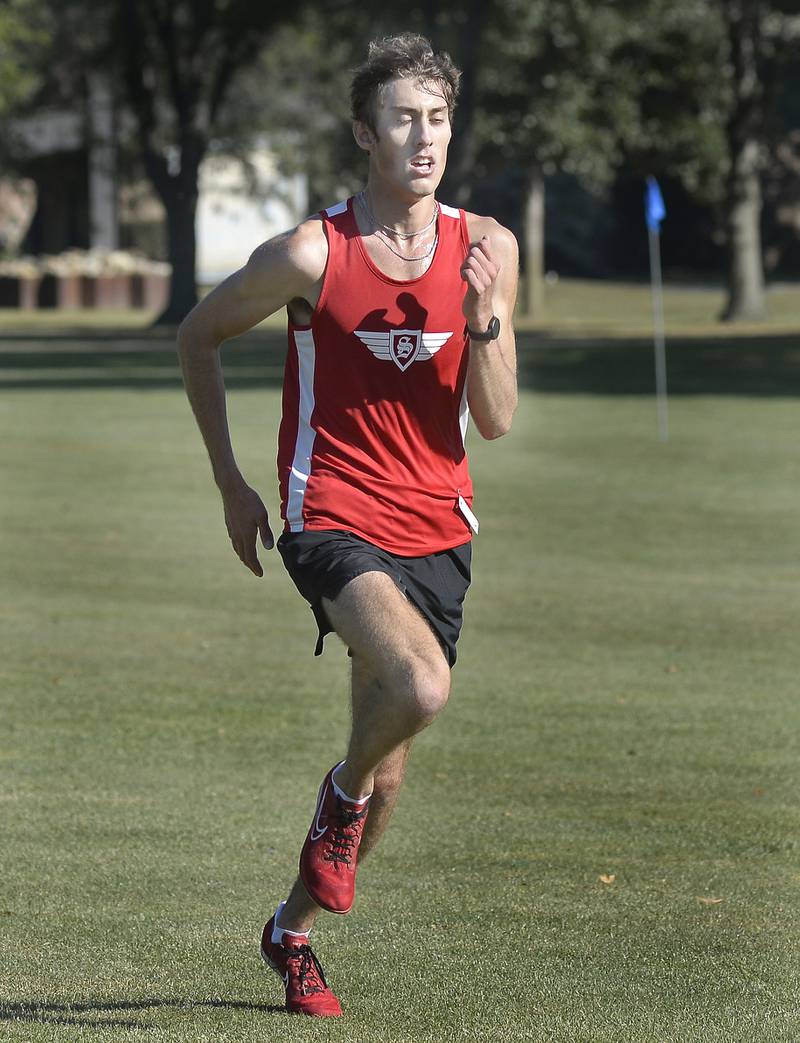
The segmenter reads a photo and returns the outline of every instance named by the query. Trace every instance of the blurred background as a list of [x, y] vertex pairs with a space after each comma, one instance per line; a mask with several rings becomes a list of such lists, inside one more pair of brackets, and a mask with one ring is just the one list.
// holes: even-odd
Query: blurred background
[[411, 29], [425, 34], [464, 70], [443, 200], [495, 216], [515, 232], [521, 244], [523, 273], [520, 313], [539, 323], [547, 320], [548, 292], [560, 279], [646, 281], [650, 273], [642, 201], [645, 175], [658, 177], [668, 209], [661, 236], [665, 277], [670, 284], [714, 288], [698, 312], [710, 321], [759, 322], [769, 311], [765, 286], [786, 284], [800, 275], [800, 12], [792, 0], [486, 0], [346, 3], [321, 0], [253, 4], [240, 0], [4, 0], [0, 13], [0, 308], [141, 307], [163, 324], [179, 322], [203, 290], [243, 264], [256, 244], [354, 190], [364, 181], [364, 156], [352, 145], [348, 106], [348, 81], [372, 37]]

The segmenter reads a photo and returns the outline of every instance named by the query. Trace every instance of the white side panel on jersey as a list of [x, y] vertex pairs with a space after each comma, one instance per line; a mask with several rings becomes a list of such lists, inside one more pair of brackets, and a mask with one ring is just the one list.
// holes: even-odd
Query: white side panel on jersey
[[470, 416], [469, 411], [467, 397], [467, 380], [465, 379], [462, 395], [459, 413], [459, 421], [463, 446], [465, 446], [466, 435]]
[[303, 532], [303, 505], [308, 481], [311, 471], [311, 461], [316, 433], [310, 424], [315, 404], [314, 394], [315, 346], [312, 330], [295, 330], [294, 335], [298, 356], [299, 395], [298, 428], [294, 454], [288, 485], [287, 508], [287, 521], [292, 532]]
[[459, 219], [459, 211], [458, 209], [448, 205], [439, 203], [440, 213], [444, 215], [449, 217]]
[[325, 212], [328, 217], [333, 217], [346, 211], [347, 207], [347, 199], [334, 205], [326, 209]]

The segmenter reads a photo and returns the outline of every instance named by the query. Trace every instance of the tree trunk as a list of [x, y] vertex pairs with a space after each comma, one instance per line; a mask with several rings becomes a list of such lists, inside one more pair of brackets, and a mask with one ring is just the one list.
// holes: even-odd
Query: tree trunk
[[117, 210], [117, 179], [116, 174], [117, 158], [115, 136], [115, 118], [113, 94], [109, 75], [106, 71], [96, 69], [87, 74], [89, 140], [88, 145], [90, 222], [89, 237], [90, 248], [114, 250], [119, 247], [119, 226]]
[[195, 224], [198, 199], [198, 171], [183, 171], [176, 177], [169, 177], [165, 188], [161, 193], [167, 216], [167, 238], [168, 260], [172, 267], [169, 298], [166, 308], [155, 320], [154, 325], [178, 325], [197, 302], [196, 270], [196, 237]]
[[[457, 41], [456, 59], [462, 70], [458, 103], [455, 113], [453, 138], [449, 150], [448, 163], [440, 189], [443, 201], [465, 208], [469, 202], [477, 157], [477, 141], [475, 123], [477, 104], [477, 83], [482, 53], [484, 29], [487, 13], [487, 0], [470, 0], [465, 4], [464, 19]], [[435, 49], [441, 48], [436, 15], [441, 4], [433, 0], [428, 0], [425, 6], [427, 29]]]
[[729, 258], [728, 287], [728, 299], [722, 315], [723, 321], [750, 321], [762, 319], [765, 314], [764, 276], [760, 229], [762, 202], [759, 172], [760, 150], [758, 142], [752, 140], [745, 143], [732, 159], [732, 167], [729, 179], [726, 222]]
[[761, 146], [766, 119], [761, 61], [762, 31], [760, 5], [749, 0], [727, 0], [722, 8], [726, 23], [732, 70], [733, 107], [726, 129], [729, 159], [726, 199], [726, 223], [728, 255], [728, 299], [721, 317], [724, 321], [751, 321], [763, 318], [765, 313], [764, 278], [760, 228], [762, 204], [760, 180]]
[[[125, 41], [122, 57], [129, 103], [136, 117], [141, 155], [145, 170], [165, 209], [167, 228], [167, 251], [172, 270], [168, 303], [153, 325], [178, 325], [197, 302], [195, 275], [196, 246], [195, 221], [198, 198], [199, 167], [207, 148], [210, 105], [201, 106], [202, 82], [197, 65], [187, 72], [181, 62], [181, 37], [187, 30], [179, 28], [182, 7], [143, 3], [139, 0], [118, 0], [115, 6], [119, 39]], [[212, 83], [213, 106], [220, 104], [230, 77], [230, 51], [223, 46], [220, 66], [216, 69], [206, 66], [205, 73]], [[178, 130], [177, 170], [173, 168], [174, 153], [168, 159], [162, 141], [172, 139], [173, 129], [159, 133], [169, 121], [172, 115]], [[168, 93], [157, 93], [161, 88], [153, 72], [156, 65], [165, 69]], [[207, 23], [194, 45], [198, 48], [208, 27]]]
[[544, 209], [545, 189], [543, 175], [538, 166], [534, 166], [528, 181], [527, 196], [525, 203], [524, 230], [524, 250], [525, 262], [523, 284], [523, 297], [524, 313], [539, 322], [544, 318], [545, 305], [544, 296]]

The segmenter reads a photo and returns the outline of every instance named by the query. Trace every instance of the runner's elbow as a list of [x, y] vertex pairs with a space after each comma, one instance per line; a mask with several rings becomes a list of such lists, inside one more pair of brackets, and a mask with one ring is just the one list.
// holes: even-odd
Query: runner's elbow
[[486, 440], [495, 440], [505, 435], [511, 430], [512, 424], [513, 411], [503, 415], [499, 415], [480, 421], [476, 418], [476, 425], [481, 436]]
[[489, 437], [490, 440], [495, 440], [506, 435], [510, 432], [512, 425], [510, 417], [507, 421], [497, 426]]
[[493, 426], [490, 430], [481, 432], [483, 438], [490, 441], [499, 439], [505, 435], [510, 431], [511, 425], [509, 421], [509, 424]]
[[212, 334], [206, 324], [198, 321], [194, 310], [186, 316], [178, 327], [177, 336], [177, 351], [181, 360], [187, 360], [192, 356], [204, 351], [212, 351], [220, 346], [220, 340]]

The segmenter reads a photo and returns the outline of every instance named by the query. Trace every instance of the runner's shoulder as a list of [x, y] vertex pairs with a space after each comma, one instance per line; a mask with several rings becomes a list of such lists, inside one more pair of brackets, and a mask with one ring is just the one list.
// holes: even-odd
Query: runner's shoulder
[[328, 256], [328, 244], [320, 215], [314, 215], [292, 228], [263, 243], [254, 250], [246, 265], [247, 281], [253, 286], [271, 283], [276, 280], [289, 282], [301, 288], [316, 283], [323, 276]]
[[517, 264], [519, 253], [517, 241], [513, 233], [491, 216], [484, 216], [465, 212], [470, 242], [475, 244], [484, 236], [488, 236], [493, 251], [501, 262]]

